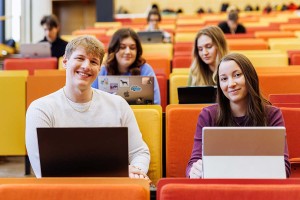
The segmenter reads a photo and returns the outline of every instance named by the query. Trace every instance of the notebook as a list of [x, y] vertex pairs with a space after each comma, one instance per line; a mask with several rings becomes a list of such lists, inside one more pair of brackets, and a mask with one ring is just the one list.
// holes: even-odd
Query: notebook
[[42, 177], [128, 177], [128, 127], [100, 127], [92, 128], [74, 127], [72, 128], [37, 128], [37, 132], [40, 158], [41, 172]]
[[46, 42], [39, 42], [41, 43], [27, 44], [21, 44], [20, 47], [20, 53], [22, 57], [29, 58], [38, 58], [47, 57], [51, 57], [51, 47], [50, 43]]
[[285, 127], [204, 127], [203, 130], [202, 140], [203, 178], [255, 178], [282, 179], [286, 178], [284, 155], [285, 135]]
[[177, 87], [179, 104], [192, 104], [211, 103], [215, 103], [216, 101], [217, 87], [215, 86], [193, 86], [189, 87]]
[[137, 32], [137, 33], [142, 44], [143, 43], [162, 43], [163, 41], [163, 32], [161, 31], [141, 31]]
[[154, 77], [152, 76], [98, 76], [98, 87], [100, 90], [119, 95], [123, 97], [130, 105], [138, 105], [153, 104], [154, 102]]

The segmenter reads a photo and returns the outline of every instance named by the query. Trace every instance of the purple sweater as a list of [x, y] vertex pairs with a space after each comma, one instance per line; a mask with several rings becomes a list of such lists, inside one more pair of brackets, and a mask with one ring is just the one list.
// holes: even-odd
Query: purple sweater
[[[207, 127], [216, 126], [215, 124], [215, 120], [217, 115], [217, 110], [218, 106], [219, 105], [216, 104], [203, 108], [198, 118], [197, 126], [194, 138], [194, 143], [191, 157], [188, 163], [188, 165], [186, 171], [186, 176], [189, 177], [189, 173], [193, 163], [200, 159], [202, 159], [202, 153], [201, 149], [202, 145], [202, 129], [203, 127]], [[267, 106], [268, 112], [268, 126], [284, 126], [284, 120], [281, 112], [278, 108], [271, 106]], [[288, 152], [287, 143], [285, 145], [285, 159], [286, 173], [288, 178], [290, 176], [291, 168], [289, 160], [289, 156]], [[235, 120], [239, 125], [244, 126], [243, 122], [245, 122], [245, 117], [236, 117]]]

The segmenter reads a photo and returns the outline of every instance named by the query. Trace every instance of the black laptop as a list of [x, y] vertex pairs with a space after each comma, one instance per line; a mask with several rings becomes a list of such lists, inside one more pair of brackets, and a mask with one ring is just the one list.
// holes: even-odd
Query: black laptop
[[163, 41], [163, 32], [161, 31], [141, 31], [137, 32], [137, 33], [142, 44], [143, 43], [162, 43]]
[[44, 177], [128, 177], [128, 127], [100, 127], [92, 128], [74, 127], [72, 128], [37, 128], [37, 132], [39, 148], [41, 171], [41, 176]]
[[179, 87], [177, 88], [178, 92], [178, 96], [179, 104], [202, 104], [215, 103], [216, 101], [217, 87], [215, 86], [191, 86], [189, 87]]

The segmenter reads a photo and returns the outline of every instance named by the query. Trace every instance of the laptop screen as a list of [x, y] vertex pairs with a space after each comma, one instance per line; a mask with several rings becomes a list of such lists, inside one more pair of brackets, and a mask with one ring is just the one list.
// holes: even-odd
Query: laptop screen
[[47, 42], [39, 42], [41, 43], [29, 44], [21, 44], [20, 47], [20, 53], [22, 57], [29, 58], [36, 58], [51, 57], [51, 47], [49, 43]]
[[161, 31], [141, 31], [137, 32], [137, 33], [142, 44], [143, 43], [162, 43], [163, 41], [163, 32]]
[[286, 178], [284, 156], [285, 134], [285, 127], [203, 127], [202, 144], [203, 177], [206, 178]]
[[120, 95], [121, 96], [131, 105], [136, 105], [153, 104], [154, 102], [154, 77], [152, 76], [98, 76], [98, 86], [100, 90], [114, 94]]
[[189, 87], [177, 87], [179, 104], [192, 104], [211, 103], [215, 103], [216, 101], [217, 87], [215, 86], [193, 86]]
[[103, 127], [91, 128], [75, 127], [73, 128], [37, 128], [37, 132], [39, 148], [41, 171], [42, 177], [128, 177], [128, 127]]

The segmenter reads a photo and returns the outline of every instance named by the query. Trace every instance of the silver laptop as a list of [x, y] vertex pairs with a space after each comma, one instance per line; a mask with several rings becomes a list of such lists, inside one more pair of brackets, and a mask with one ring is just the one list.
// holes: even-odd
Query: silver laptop
[[285, 127], [204, 127], [203, 130], [202, 140], [203, 166], [203, 178], [267, 178], [282, 179], [286, 178], [284, 155], [285, 137]]
[[20, 53], [22, 57], [29, 58], [36, 58], [51, 57], [51, 45], [47, 42], [39, 42], [41, 43], [27, 44], [21, 44], [20, 47]]
[[37, 128], [37, 132], [39, 149], [41, 172], [42, 177], [128, 177], [128, 127], [95, 127], [91, 128], [77, 127], [71, 127], [69, 128]]
[[138, 105], [153, 104], [154, 102], [154, 77], [152, 76], [98, 76], [98, 87], [100, 90], [119, 95], [123, 97], [130, 105]]
[[163, 41], [163, 32], [161, 31], [141, 31], [137, 32], [137, 33], [142, 44], [143, 43], [162, 43]]

